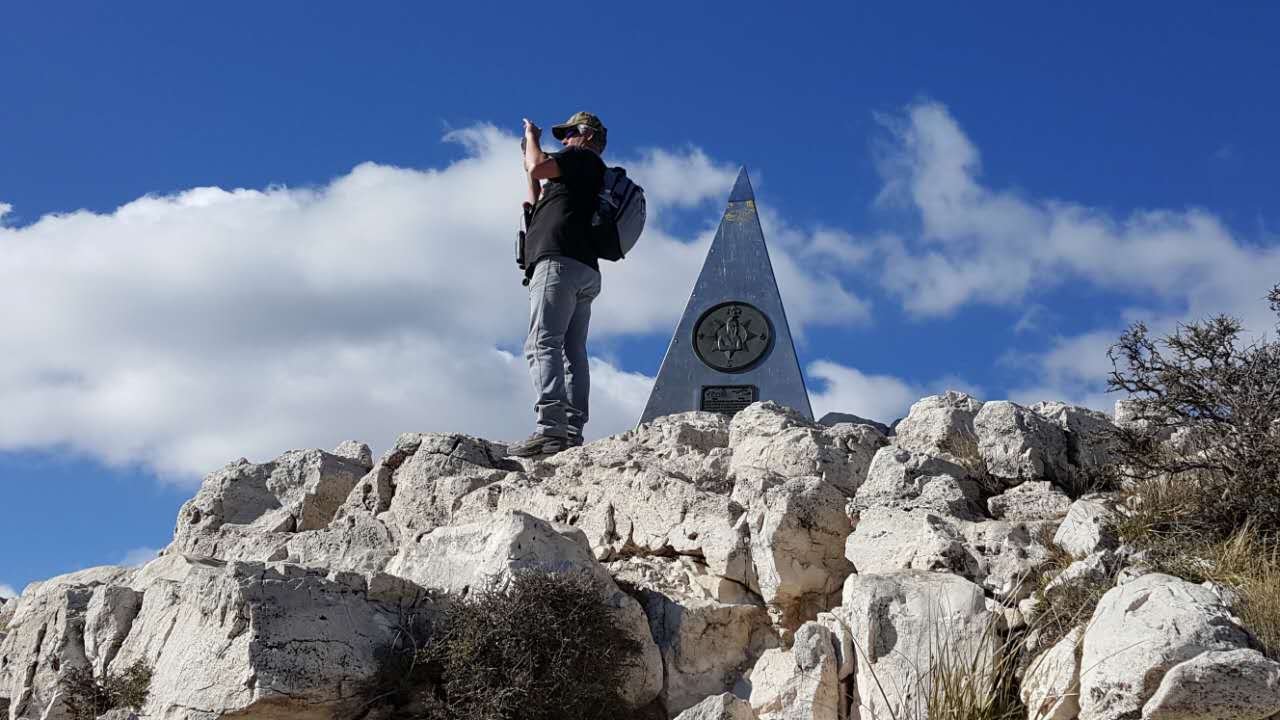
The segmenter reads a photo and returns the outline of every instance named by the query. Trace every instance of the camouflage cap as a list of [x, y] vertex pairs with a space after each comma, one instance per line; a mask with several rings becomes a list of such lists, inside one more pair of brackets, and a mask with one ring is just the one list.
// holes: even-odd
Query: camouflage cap
[[581, 126], [589, 127], [603, 138], [607, 134], [607, 130], [598, 117], [591, 113], [585, 112], [577, 112], [570, 117], [566, 122], [552, 127], [552, 134], [556, 139], [563, 140], [565, 131], [570, 128]]

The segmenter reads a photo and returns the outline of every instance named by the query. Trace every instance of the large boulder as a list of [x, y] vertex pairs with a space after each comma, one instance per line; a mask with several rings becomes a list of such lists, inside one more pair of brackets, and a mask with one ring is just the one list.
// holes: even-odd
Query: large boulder
[[1118, 461], [1115, 433], [1115, 425], [1107, 414], [1084, 407], [1074, 406], [1059, 402], [1040, 402], [1030, 407], [1034, 412], [1060, 426], [1066, 433], [1068, 460], [1081, 479], [1087, 481]]
[[1101, 599], [1085, 631], [1081, 661], [1081, 720], [1116, 720], [1138, 716], [1147, 702], [1155, 695], [1167, 673], [1176, 666], [1209, 651], [1227, 651], [1249, 648], [1251, 636], [1210, 589], [1159, 573], [1150, 573], [1109, 590]]
[[[847, 499], [836, 487], [818, 478], [800, 478], [767, 488], [751, 500], [745, 520], [749, 534], [753, 572], [748, 585], [765, 600], [776, 625], [789, 631], [838, 604], [841, 585], [854, 568], [845, 557], [845, 541], [853, 527], [845, 508]], [[740, 482], [734, 494], [746, 490]]]
[[994, 614], [989, 610], [982, 589], [966, 579], [950, 574], [919, 571], [903, 571], [893, 573], [849, 576], [843, 589], [843, 603], [831, 613], [849, 628], [857, 653], [854, 706], [861, 708], [863, 717], [922, 717], [920, 711], [930, 691], [931, 680], [928, 668], [940, 662], [975, 673], [974, 682], [983, 682], [983, 674], [991, 672], [996, 639]]
[[663, 661], [663, 685], [661, 700], [668, 713], [678, 713], [699, 704], [703, 698], [731, 691], [764, 651], [780, 645], [763, 600], [745, 587], [711, 574], [695, 559], [649, 557], [615, 561], [608, 566], [616, 581], [641, 602]]
[[1013, 486], [1028, 480], [1049, 480], [1065, 483], [1072, 475], [1067, 456], [1066, 432], [1059, 426], [1024, 407], [1008, 401], [995, 401], [985, 403], [975, 417], [973, 423], [977, 435], [979, 452], [988, 475], [1006, 486]]
[[197, 495], [181, 507], [170, 550], [224, 559], [281, 560], [288, 556], [284, 548], [291, 533], [325, 528], [362, 476], [371, 469], [364, 462], [318, 450], [294, 450], [266, 463], [252, 463], [241, 459], [206, 477]]
[[838, 674], [838, 660], [831, 631], [820, 623], [808, 622], [796, 631], [794, 645], [788, 650], [775, 649], [765, 652], [750, 674], [750, 704], [759, 720], [841, 720], [841, 695]]
[[354, 574], [307, 569], [281, 563], [226, 563], [169, 554], [140, 569], [98, 568], [33, 585], [23, 596], [13, 622], [13, 631], [0, 647], [0, 656], [9, 661], [0, 672], [0, 696], [12, 698], [12, 717], [66, 720], [70, 717], [58, 687], [62, 676], [74, 669], [91, 670], [98, 678], [142, 661], [154, 669], [145, 713], [152, 717], [210, 719], [238, 712], [256, 718], [328, 718], [357, 696], [361, 687], [379, 671], [378, 653], [398, 630], [405, 614], [430, 611], [426, 595], [413, 589], [383, 600], [372, 599], [366, 579]]
[[515, 573], [528, 570], [588, 573], [604, 591], [606, 603], [616, 611], [619, 622], [631, 638], [641, 645], [642, 651], [626, 682], [624, 699], [633, 707], [643, 706], [657, 697], [663, 685], [662, 658], [650, 632], [648, 620], [638, 602], [620, 589], [603, 566], [596, 560], [582, 531], [568, 526], [553, 524], [523, 512], [512, 512], [485, 522], [437, 528], [422, 534], [399, 554], [387, 568], [387, 572], [428, 589], [459, 596], [486, 590], [504, 590]]
[[751, 573], [750, 546], [747, 527], [740, 521], [746, 509], [730, 496], [734, 486], [728, 477], [729, 437], [727, 419], [711, 413], [689, 413], [661, 418], [638, 429], [543, 459], [524, 462], [524, 471], [468, 493], [456, 501], [450, 522], [482, 522], [493, 515], [518, 510], [582, 529], [597, 557], [603, 561], [639, 555], [683, 555], [702, 559], [714, 573], [746, 585]]
[[735, 478], [763, 480], [766, 484], [772, 477], [780, 481], [804, 477], [818, 477], [836, 487], [848, 496], [852, 496], [865, 479], [869, 465], [876, 451], [887, 443], [883, 433], [869, 425], [837, 425], [829, 428], [809, 421], [795, 411], [769, 402], [753, 404], [734, 416], [730, 427], [729, 446], [732, 452], [730, 471]]
[[1010, 520], [1050, 520], [1063, 517], [1069, 510], [1072, 502], [1069, 496], [1050, 481], [1027, 481], [987, 500], [988, 510], [992, 518]]
[[861, 573], [881, 574], [907, 569], [948, 572], [968, 579], [982, 586], [998, 599], [1013, 603], [1027, 596], [1033, 590], [1030, 581], [1050, 562], [1051, 554], [1043, 541], [1046, 529], [1052, 530], [1051, 522], [968, 521], [923, 510], [906, 511], [889, 507], [879, 507], [861, 513], [855, 529], [846, 542], [846, 556]]
[[1227, 651], [1208, 651], [1175, 666], [1166, 673], [1155, 693], [1143, 707], [1142, 716], [1145, 720], [1198, 720], [1202, 718], [1215, 718], [1223, 720], [1262, 720], [1280, 715], [1280, 665], [1251, 648]]
[[967, 477], [968, 470], [948, 460], [908, 450], [893, 444], [878, 449], [871, 462], [865, 481], [859, 488], [852, 503], [857, 510], [879, 506], [916, 507], [927, 501], [931, 485], [944, 481], [950, 488], [959, 488], [959, 493], [976, 503], [978, 492], [977, 485]]
[[942, 458], [965, 468], [975, 476], [981, 476], [983, 469], [974, 422], [983, 403], [961, 392], [949, 391], [943, 394], [924, 398], [912, 405], [908, 415], [896, 425], [895, 444], [900, 448], [916, 453]]

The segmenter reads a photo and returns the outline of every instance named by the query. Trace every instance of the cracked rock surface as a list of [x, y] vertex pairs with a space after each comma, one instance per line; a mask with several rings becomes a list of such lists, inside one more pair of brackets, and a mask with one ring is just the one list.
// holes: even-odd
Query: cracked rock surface
[[[919, 715], [938, 653], [952, 653], [980, 676], [989, 671], [996, 641], [1034, 611], [1033, 579], [1073, 558], [1055, 581], [1109, 580], [1126, 559], [1109, 527], [1115, 498], [1067, 496], [1113, 461], [1104, 414], [1055, 402], [1024, 406], [950, 392], [919, 400], [892, 433], [849, 414], [823, 425], [770, 402], [756, 403], [731, 418], [698, 411], [665, 417], [623, 433], [541, 459], [510, 459], [503, 444], [456, 433], [404, 433], [377, 459], [366, 444], [349, 440], [330, 451], [296, 449], [262, 464], [240, 459], [210, 474], [176, 519], [173, 541], [158, 558], [139, 568], [97, 567], [31, 584], [20, 598], [0, 604], [0, 703], [11, 720], [70, 720], [58, 686], [67, 673], [84, 667], [100, 678], [141, 660], [154, 667], [151, 694], [139, 717], [184, 720], [223, 718], [369, 720], [358, 696], [379, 668], [379, 653], [409, 625], [435, 618], [454, 598], [506, 584], [521, 569], [586, 572], [598, 580], [624, 628], [643, 648], [630, 669], [624, 700], [651, 718], [695, 720], [862, 720]], [[1233, 613], [1229, 590], [1190, 583], [1127, 566], [1092, 616], [1027, 664], [1018, 689], [1032, 720], [1260, 718], [1280, 712], [1280, 666], [1262, 656]]]

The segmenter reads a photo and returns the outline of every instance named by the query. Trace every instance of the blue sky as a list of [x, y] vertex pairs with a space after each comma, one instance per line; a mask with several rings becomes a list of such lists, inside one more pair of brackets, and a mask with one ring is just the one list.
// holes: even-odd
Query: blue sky
[[167, 543], [176, 510], [204, 473], [240, 456], [263, 461], [290, 447], [328, 447], [352, 437], [384, 450], [402, 430], [457, 430], [508, 439], [525, 433], [531, 401], [518, 351], [524, 307], [508, 246], [521, 182], [515, 135], [522, 115], [549, 126], [581, 108], [597, 112], [611, 128], [608, 159], [627, 165], [647, 186], [654, 212], [645, 242], [627, 262], [607, 268], [590, 347], [597, 360], [594, 433], [619, 431], [638, 416], [739, 164], [749, 166], [816, 410], [841, 409], [890, 421], [920, 395], [956, 386], [988, 398], [1061, 399], [1104, 407], [1105, 348], [1132, 318], [1160, 326], [1221, 311], [1243, 316], [1257, 333], [1272, 329], [1261, 297], [1280, 276], [1279, 138], [1280, 8], [1270, 3], [1123, 3], [1086, 8], [1035, 4], [764, 4], [659, 3], [581, 7], [400, 3], [11, 3], [0, 26], [0, 307], [7, 308], [0, 346], [0, 593], [78, 567], [134, 560]]

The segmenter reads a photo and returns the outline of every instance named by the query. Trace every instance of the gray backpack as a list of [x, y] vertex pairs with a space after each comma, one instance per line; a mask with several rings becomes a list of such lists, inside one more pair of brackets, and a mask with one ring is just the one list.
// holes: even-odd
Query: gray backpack
[[602, 188], [598, 198], [597, 208], [592, 218], [592, 240], [599, 258], [611, 261], [622, 260], [635, 245], [642, 233], [646, 218], [646, 203], [643, 189], [627, 177], [625, 169], [618, 167], [606, 168]]

